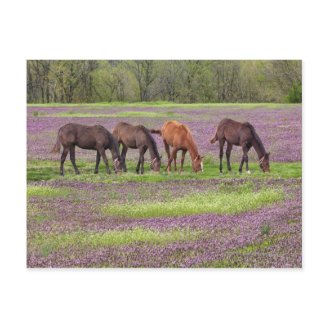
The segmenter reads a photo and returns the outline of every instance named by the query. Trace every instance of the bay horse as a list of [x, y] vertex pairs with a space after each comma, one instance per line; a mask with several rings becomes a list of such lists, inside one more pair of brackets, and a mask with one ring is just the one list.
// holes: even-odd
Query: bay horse
[[105, 151], [107, 148], [111, 151], [114, 164], [115, 173], [122, 170], [121, 159], [119, 152], [118, 144], [116, 140], [109, 131], [102, 126], [101, 125], [89, 126], [72, 123], [63, 126], [59, 129], [56, 142], [51, 152], [54, 153], [59, 153], [62, 144], [63, 148], [61, 157], [60, 174], [64, 176], [64, 165], [68, 152], [70, 152], [70, 158], [76, 174], [80, 174], [75, 162], [75, 146], [84, 149], [95, 150], [97, 151], [96, 160], [96, 165], [94, 173], [97, 174], [100, 161], [100, 155], [105, 163], [107, 172], [109, 175], [111, 172], [109, 168], [108, 161]]
[[[183, 171], [183, 166], [186, 152], [189, 151], [191, 157], [192, 163], [192, 167], [194, 172], [203, 171], [203, 164], [202, 159], [204, 158], [199, 155], [197, 146], [188, 127], [185, 125], [176, 121], [166, 121], [160, 130], [152, 129], [150, 133], [156, 133], [162, 136], [165, 148], [168, 158], [168, 163], [166, 169], [169, 173], [171, 170], [171, 164], [174, 159], [175, 170], [176, 172], [177, 168], [176, 163], [177, 153], [180, 149], [182, 152], [180, 172]], [[170, 153], [170, 146], [173, 147], [172, 153]]]
[[161, 171], [160, 170], [161, 164], [161, 157], [159, 154], [156, 143], [153, 137], [150, 133], [148, 129], [142, 125], [135, 126], [124, 122], [119, 122], [114, 128], [112, 133], [118, 142], [118, 144], [123, 146], [122, 150], [121, 155], [123, 170], [125, 172], [127, 171], [126, 164], [126, 155], [129, 148], [135, 149], [139, 149], [139, 160], [135, 171], [139, 174], [139, 170], [143, 175], [144, 171], [144, 155], [148, 148], [150, 154], [151, 160], [150, 164], [152, 169], [157, 172]]
[[254, 127], [248, 122], [242, 123], [226, 118], [221, 121], [218, 126], [214, 137], [210, 141], [212, 144], [219, 140], [220, 152], [220, 173], [222, 173], [222, 166], [223, 148], [226, 141], [227, 145], [226, 153], [228, 170], [231, 171], [230, 156], [233, 145], [241, 146], [243, 151], [243, 156], [240, 164], [239, 171], [241, 174], [244, 161], [246, 164], [246, 169], [247, 173], [250, 173], [248, 166], [248, 156], [247, 154], [251, 147], [253, 146], [258, 156], [259, 160], [259, 165], [263, 172], [270, 172], [269, 157], [270, 153], [267, 153], [262, 142], [260, 138], [256, 132]]

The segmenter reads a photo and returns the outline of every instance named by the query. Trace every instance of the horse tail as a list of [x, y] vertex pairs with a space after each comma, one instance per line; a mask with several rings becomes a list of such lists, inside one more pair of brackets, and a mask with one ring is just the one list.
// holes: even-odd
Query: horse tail
[[210, 140], [210, 143], [213, 144], [218, 140], [217, 132], [216, 132], [214, 137]]
[[157, 134], [162, 135], [161, 130], [153, 129], [151, 129], [150, 132], [154, 134]]
[[60, 153], [60, 151], [61, 143], [59, 139], [59, 133], [58, 131], [57, 139], [55, 144], [52, 150], [51, 149], [51, 153]]

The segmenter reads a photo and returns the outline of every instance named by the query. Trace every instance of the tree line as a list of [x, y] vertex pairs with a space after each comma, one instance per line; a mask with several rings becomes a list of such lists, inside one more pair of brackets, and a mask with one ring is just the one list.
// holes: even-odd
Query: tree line
[[168, 101], [180, 103], [269, 102], [302, 102], [302, 62], [297, 60], [134, 60], [27, 60], [27, 103], [86, 103], [119, 101], [126, 102], [149, 101]]

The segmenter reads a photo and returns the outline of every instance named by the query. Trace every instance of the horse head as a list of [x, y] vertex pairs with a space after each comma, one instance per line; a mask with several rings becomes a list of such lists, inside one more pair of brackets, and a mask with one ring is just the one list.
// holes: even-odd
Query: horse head
[[270, 172], [270, 168], [269, 159], [270, 151], [269, 153], [265, 153], [263, 157], [259, 160], [259, 163], [260, 167], [264, 173], [266, 172]]
[[159, 172], [161, 167], [161, 160], [162, 156], [158, 156], [160, 157], [154, 157], [153, 161], [152, 159], [150, 163], [150, 168], [156, 172]]
[[122, 172], [122, 162], [120, 157], [118, 157], [114, 159], [114, 167], [115, 173], [120, 172]]
[[203, 173], [203, 157], [198, 154], [194, 160], [192, 162], [192, 167], [194, 171], [194, 172], [198, 173], [196, 172], [202, 171]]

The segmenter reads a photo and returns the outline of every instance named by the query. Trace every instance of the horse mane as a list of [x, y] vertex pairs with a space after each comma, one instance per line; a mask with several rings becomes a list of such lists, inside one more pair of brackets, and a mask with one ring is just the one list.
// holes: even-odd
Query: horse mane
[[148, 137], [148, 139], [150, 142], [152, 146], [156, 156], [157, 157], [159, 158], [160, 156], [159, 151], [158, 153], [157, 145], [152, 135], [151, 134], [151, 133], [147, 128], [142, 125], [139, 125], [139, 129], [140, 127]]
[[248, 127], [250, 129], [253, 136], [256, 141], [259, 145], [259, 146], [265, 155], [266, 152], [263, 144], [260, 138], [256, 132], [254, 127], [248, 122], [247, 122], [243, 124]]
[[191, 133], [190, 129], [185, 125], [184, 124], [180, 124], [180, 126], [185, 132], [190, 133]]
[[111, 133], [106, 129], [105, 129], [109, 139], [110, 140], [119, 159], [120, 159], [120, 155], [118, 143], [116, 139], [112, 133]]

